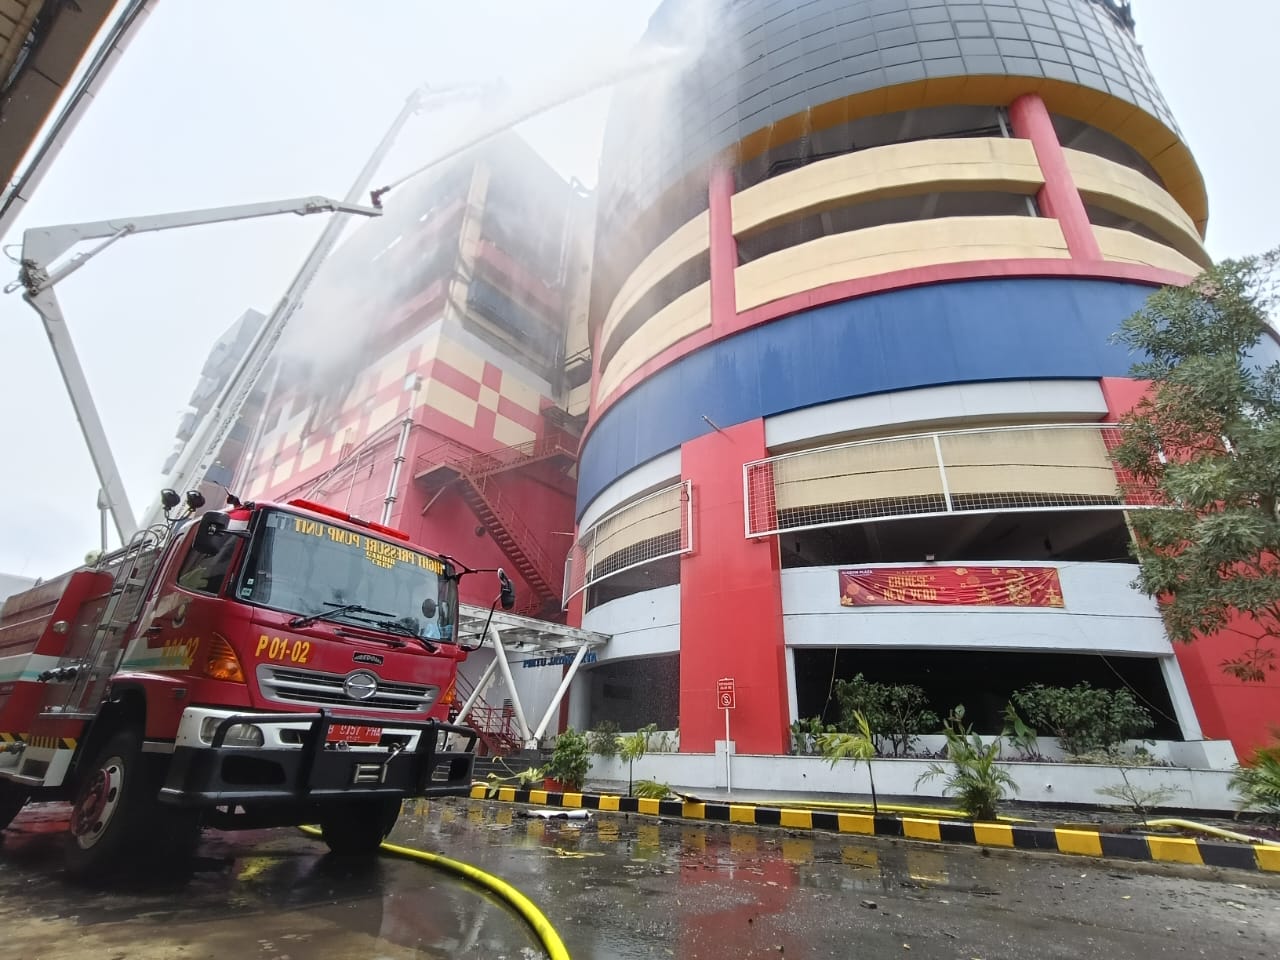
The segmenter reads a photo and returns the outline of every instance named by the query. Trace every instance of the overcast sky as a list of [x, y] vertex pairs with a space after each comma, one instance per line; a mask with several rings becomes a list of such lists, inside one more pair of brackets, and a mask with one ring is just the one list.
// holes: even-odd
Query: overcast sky
[[[317, 194], [341, 197], [413, 86], [501, 78], [522, 95], [574, 86], [613, 67], [639, 37], [657, 0], [361, 0], [221, 0], [217, 3], [161, 0], [6, 241], [13, 244], [25, 227]], [[175, 427], [212, 342], [247, 306], [270, 311], [322, 225], [319, 218], [286, 217], [127, 238], [57, 288], [137, 515], [156, 494]], [[1270, 0], [1134, 0], [1139, 40], [1205, 176], [1210, 199], [1209, 251], [1217, 258], [1256, 252], [1280, 242], [1280, 204], [1269, 167], [1277, 152], [1270, 91], [1274, 89], [1274, 38], [1280, 35], [1280, 5]], [[97, 543], [96, 479], [38, 317], [15, 294], [0, 299], [0, 447], [9, 466], [0, 476], [0, 572], [47, 577], [75, 564]], [[609, 100], [603, 91], [547, 113], [519, 129], [561, 173], [594, 185], [600, 131]], [[386, 166], [388, 179], [425, 161], [472, 120], [459, 106], [415, 122]]]

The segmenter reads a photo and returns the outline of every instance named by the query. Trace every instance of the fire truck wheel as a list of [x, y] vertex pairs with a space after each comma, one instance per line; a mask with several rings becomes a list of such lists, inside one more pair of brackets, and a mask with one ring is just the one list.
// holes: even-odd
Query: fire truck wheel
[[339, 856], [365, 856], [374, 854], [393, 827], [399, 814], [401, 805], [400, 800], [362, 800], [330, 805], [321, 812], [320, 822], [323, 838], [332, 853]]
[[7, 780], [0, 780], [0, 830], [5, 829], [17, 815], [30, 797], [26, 790]]
[[84, 775], [76, 790], [70, 820], [70, 837], [67, 845], [66, 864], [68, 873], [75, 877], [99, 876], [118, 871], [126, 864], [137, 860], [149, 813], [156, 804], [148, 801], [140, 735], [136, 729], [127, 728], [118, 731], [101, 744], [92, 761], [86, 765]]

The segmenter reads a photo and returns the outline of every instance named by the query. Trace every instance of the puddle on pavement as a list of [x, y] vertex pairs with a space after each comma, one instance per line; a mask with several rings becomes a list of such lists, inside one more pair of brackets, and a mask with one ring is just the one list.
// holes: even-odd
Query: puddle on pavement
[[239, 834], [207, 833], [195, 860], [181, 874], [163, 877], [125, 877], [99, 889], [69, 883], [61, 869], [65, 822], [56, 812], [33, 807], [0, 837], [0, 959], [38, 956], [51, 960], [183, 958], [213, 956], [260, 956], [274, 960], [326, 960], [351, 957], [408, 958], [534, 958], [542, 955], [530, 930], [507, 906], [478, 888], [420, 864], [388, 857], [365, 862], [341, 861], [323, 854], [324, 846], [291, 830], [252, 831]]
[[[700, 944], [705, 931], [731, 930], [757, 947], [766, 930], [789, 955], [802, 956], [813, 926], [802, 923], [797, 912], [847, 908], [872, 900], [904, 912], [909, 902], [948, 904], [950, 896], [983, 895], [1010, 867], [972, 851], [958, 853], [884, 840], [593, 812], [589, 820], [538, 819], [511, 805], [459, 799], [408, 805], [391, 840], [469, 862], [502, 878], [529, 897], [558, 927], [575, 956], [602, 959], [662, 956], [668, 944]], [[0, 958], [40, 956], [55, 960], [248, 955], [280, 960], [327, 960], [339, 957], [417, 958], [532, 958], [540, 955], [531, 931], [502, 902], [448, 874], [400, 859], [386, 857], [360, 866], [323, 856], [321, 845], [291, 830], [206, 835], [199, 858], [185, 875], [161, 882], [131, 880], [97, 892], [73, 887], [61, 878], [61, 825], [28, 812], [0, 846]], [[50, 955], [45, 949], [51, 941], [68, 947]], [[841, 922], [859, 923], [867, 909]]]

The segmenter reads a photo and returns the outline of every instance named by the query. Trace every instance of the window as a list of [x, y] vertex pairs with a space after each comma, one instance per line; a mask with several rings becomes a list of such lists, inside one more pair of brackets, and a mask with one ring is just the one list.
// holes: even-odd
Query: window
[[177, 577], [177, 585], [185, 589], [201, 593], [216, 594], [220, 593], [232, 564], [237, 540], [233, 534], [225, 533], [216, 534], [217, 544], [217, 551], [211, 555], [202, 553], [192, 547], [183, 561]]
[[376, 629], [424, 639], [452, 641], [456, 614], [456, 583], [439, 560], [402, 545], [298, 515], [270, 510], [258, 525], [237, 594], [242, 601], [291, 614], [321, 617], [333, 622]]

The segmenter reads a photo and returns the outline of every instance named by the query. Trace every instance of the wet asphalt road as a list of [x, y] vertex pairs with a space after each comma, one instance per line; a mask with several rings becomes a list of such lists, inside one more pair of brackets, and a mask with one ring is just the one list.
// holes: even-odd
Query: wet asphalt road
[[[506, 879], [531, 898], [556, 926], [575, 960], [650, 958], [979, 958], [1156, 957], [1271, 958], [1280, 939], [1280, 878], [1221, 871], [1161, 867], [890, 841], [601, 815], [587, 822], [526, 820], [514, 806], [458, 800], [418, 805], [402, 817], [391, 839], [476, 864]], [[0, 958], [31, 960], [297, 960], [435, 958], [532, 958], [544, 955], [531, 931], [505, 905], [447, 874], [404, 860], [383, 858], [361, 867], [325, 857], [322, 845], [290, 830], [207, 835], [191, 870], [159, 881], [129, 880], [99, 891], [77, 888], [63, 880], [59, 866], [63, 812], [54, 807], [26, 810], [0, 843]]]

